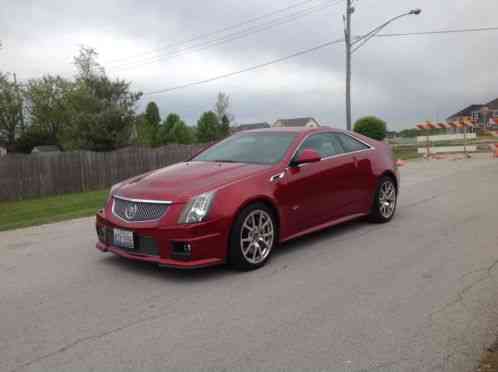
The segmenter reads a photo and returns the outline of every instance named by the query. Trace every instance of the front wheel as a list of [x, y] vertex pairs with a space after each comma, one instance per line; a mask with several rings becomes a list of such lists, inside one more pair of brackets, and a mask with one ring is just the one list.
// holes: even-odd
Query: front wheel
[[374, 197], [374, 201], [371, 212], [370, 217], [370, 221], [378, 223], [385, 223], [390, 221], [393, 217], [395, 213], [397, 205], [397, 191], [395, 183], [391, 177], [384, 176], [380, 180], [379, 185], [377, 189]]
[[255, 203], [245, 208], [238, 216], [233, 226], [230, 237], [229, 256], [230, 263], [237, 268], [247, 270], [257, 269], [266, 263], [272, 250], [276, 243], [277, 230], [274, 216], [272, 210], [262, 203]]

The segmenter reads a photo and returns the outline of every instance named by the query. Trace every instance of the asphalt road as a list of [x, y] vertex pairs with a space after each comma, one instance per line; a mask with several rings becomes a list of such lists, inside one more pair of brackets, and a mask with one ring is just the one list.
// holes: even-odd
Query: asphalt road
[[93, 219], [83, 219], [0, 234], [0, 371], [157, 370], [167, 368], [309, 368], [339, 371], [472, 371], [484, 346], [492, 344], [498, 330], [498, 160], [480, 158], [466, 161], [415, 161], [402, 170], [402, 192], [398, 214], [391, 224], [382, 225], [354, 222], [287, 244], [277, 250], [267, 266], [258, 271], [241, 273], [223, 267], [189, 272], [176, 271], [125, 260], [96, 250]]

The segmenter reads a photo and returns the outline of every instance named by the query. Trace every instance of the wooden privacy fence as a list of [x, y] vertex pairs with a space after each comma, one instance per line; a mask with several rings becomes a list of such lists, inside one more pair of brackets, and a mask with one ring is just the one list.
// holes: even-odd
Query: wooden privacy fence
[[186, 160], [207, 145], [185, 145], [173, 144], [157, 148], [137, 147], [130, 147], [115, 151], [98, 153], [85, 151], [53, 153], [38, 155], [10, 155], [0, 158], [0, 201], [14, 200], [76, 192], [104, 189], [120, 181], [148, 171]]

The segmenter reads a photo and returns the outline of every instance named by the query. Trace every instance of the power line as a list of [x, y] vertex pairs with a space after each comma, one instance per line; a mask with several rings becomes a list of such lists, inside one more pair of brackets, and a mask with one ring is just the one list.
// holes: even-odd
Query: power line
[[262, 32], [293, 21], [318, 11], [324, 10], [333, 6], [344, 0], [335, 0], [328, 4], [321, 4], [280, 18], [267, 23], [265, 23], [258, 25], [226, 35], [216, 39], [210, 40], [206, 42], [198, 43], [176, 50], [159, 54], [157, 56], [139, 61], [130, 62], [114, 66], [117, 71], [127, 70], [161, 61], [167, 60], [190, 52], [205, 50], [215, 46], [227, 43], [236, 40], [241, 39], [254, 34]]
[[[277, 63], [324, 48], [336, 44], [344, 42], [344, 38], [321, 44], [317, 46], [283, 57], [264, 63], [237, 71], [221, 75], [211, 78], [195, 82], [155, 91], [147, 92], [143, 95], [153, 95], [186, 88], [218, 80], [265, 67]], [[493, 27], [474, 28], [464, 29], [443, 30], [407, 33], [387, 33], [374, 35], [376, 37], [396, 37], [411, 36], [428, 35], [447, 34], [458, 33], [475, 32], [498, 31], [498, 26]], [[35, 76], [31, 78], [25, 78], [22, 80], [36, 79]]]
[[144, 96], [156, 95], [157, 94], [166, 93], [177, 90], [187, 88], [192, 86], [199, 85], [222, 79], [234, 76], [243, 73], [255, 70], [288, 60], [296, 57], [316, 51], [335, 44], [343, 43], [345, 39], [338, 39], [333, 41], [327, 42], [316, 46], [312, 48], [307, 49], [264, 63], [253, 66], [240, 70], [199, 81], [189, 83], [168, 88], [144, 93]]
[[[230, 77], [262, 68], [294, 58], [299, 56], [313, 52], [326, 47], [344, 42], [344, 39], [338, 39], [333, 41], [327, 42], [308, 49], [303, 50], [280, 58], [233, 72], [198, 81], [159, 90], [144, 93], [144, 96], [147, 96], [165, 93], [207, 83], [218, 80]], [[483, 28], [464, 29], [456, 30], [443, 30], [408, 33], [401, 33], [379, 34], [375, 35], [375, 37], [397, 37], [417, 35], [449, 34], [452, 33], [476, 32], [493, 31], [498, 31], [498, 27], [487, 27]]]
[[498, 31], [498, 27], [484, 27], [480, 28], [456, 29], [445, 30], [431, 31], [420, 32], [404, 33], [385, 33], [376, 35], [375, 37], [393, 37], [414, 36], [433, 35], [442, 34], [465, 33], [481, 32], [490, 31]]
[[246, 20], [239, 23], [233, 24], [216, 30], [212, 32], [203, 34], [199, 34], [189, 39], [164, 45], [165, 46], [160, 47], [154, 51], [150, 51], [145, 53], [141, 53], [122, 58], [107, 61], [112, 64], [112, 63], [121, 61], [125, 59], [130, 59], [138, 57], [142, 57], [144, 55], [157, 53], [157, 51], [168, 49], [190, 43], [199, 40], [209, 38], [211, 37], [227, 31], [236, 29], [249, 24], [257, 22], [263, 19], [268, 18], [273, 16], [301, 6], [310, 3], [316, 2], [318, 0], [307, 0], [303, 1], [297, 2], [286, 7], [275, 10]]

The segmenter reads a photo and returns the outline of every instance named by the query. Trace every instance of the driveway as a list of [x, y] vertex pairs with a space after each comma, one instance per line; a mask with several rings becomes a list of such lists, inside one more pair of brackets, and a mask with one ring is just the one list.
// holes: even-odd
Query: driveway
[[167, 368], [309, 368], [342, 371], [471, 371], [485, 346], [494, 342], [498, 328], [498, 161], [480, 156], [471, 160], [414, 161], [402, 169], [402, 192], [398, 214], [391, 224], [382, 225], [354, 222], [286, 244], [277, 250], [268, 265], [258, 271], [239, 273], [224, 267], [189, 272], [175, 271], [126, 260], [96, 251], [93, 219], [89, 218], [15, 231], [0, 233], [0, 371], [109, 370], [157, 370]]

